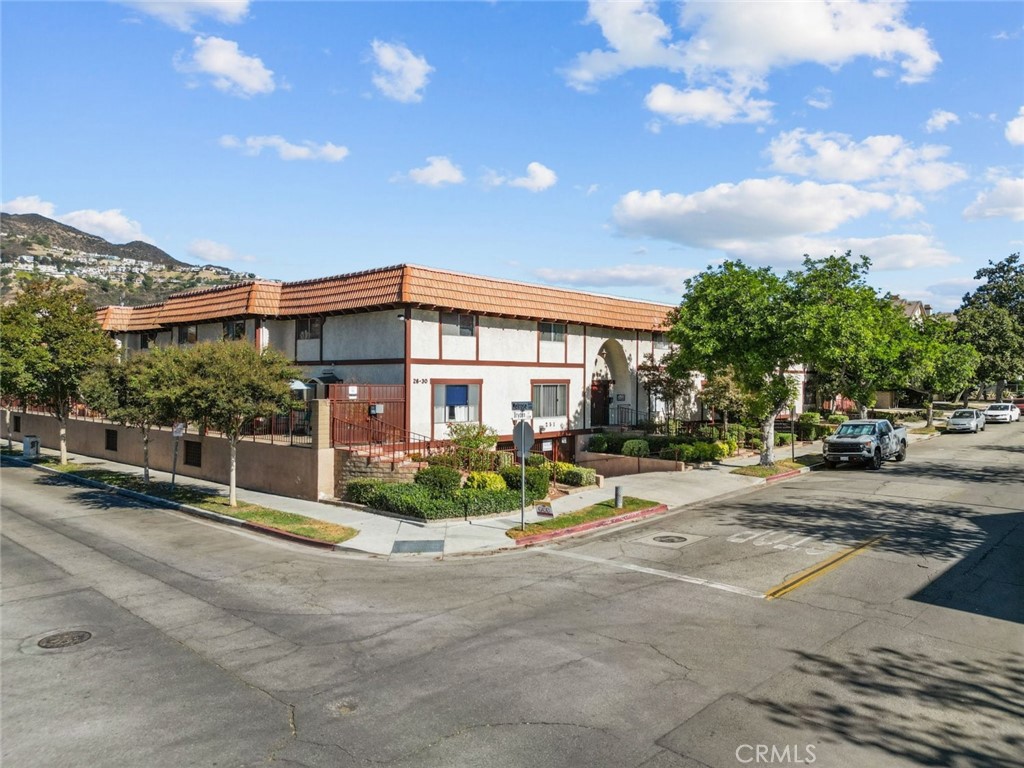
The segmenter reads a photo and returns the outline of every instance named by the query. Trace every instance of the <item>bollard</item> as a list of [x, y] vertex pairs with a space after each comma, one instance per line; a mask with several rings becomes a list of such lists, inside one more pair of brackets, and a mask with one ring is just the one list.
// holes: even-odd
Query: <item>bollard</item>
[[622, 486], [617, 485], [615, 488], [615, 508], [619, 509], [623, 507], [623, 495]]

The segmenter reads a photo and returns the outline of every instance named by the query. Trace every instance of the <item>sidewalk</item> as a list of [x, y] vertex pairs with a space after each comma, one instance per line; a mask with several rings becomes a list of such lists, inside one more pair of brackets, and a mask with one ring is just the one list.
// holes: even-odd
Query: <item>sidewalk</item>
[[[442, 556], [491, 553], [503, 549], [515, 549], [515, 544], [504, 532], [520, 525], [520, 513], [467, 521], [460, 519], [424, 523], [401, 520], [367, 512], [342, 503], [316, 502], [240, 489], [236, 492], [239, 500], [348, 526], [359, 531], [357, 536], [337, 546], [337, 550], [390, 558], [413, 555]], [[706, 469], [693, 469], [683, 472], [661, 472], [606, 478], [603, 488], [593, 488], [554, 499], [551, 505], [556, 515], [577, 510], [614, 497], [616, 486], [620, 486], [624, 495], [638, 497], [665, 504], [670, 510], [743, 491], [765, 483], [763, 479], [730, 474], [735, 467], [758, 463], [758, 456], [728, 459]], [[72, 461], [84, 467], [102, 468], [141, 475], [142, 468], [83, 455], [68, 454]], [[178, 475], [178, 483], [209, 490], [227, 496], [227, 486]], [[818, 442], [796, 445], [796, 455], [820, 454], [822, 444]], [[776, 448], [776, 459], [790, 458], [791, 447]], [[546, 519], [527, 509], [525, 518], [526, 524]], [[152, 480], [170, 480], [170, 473], [151, 470]], [[55, 456], [57, 451], [43, 448], [44, 455]], [[911, 435], [912, 440], [922, 437]]]

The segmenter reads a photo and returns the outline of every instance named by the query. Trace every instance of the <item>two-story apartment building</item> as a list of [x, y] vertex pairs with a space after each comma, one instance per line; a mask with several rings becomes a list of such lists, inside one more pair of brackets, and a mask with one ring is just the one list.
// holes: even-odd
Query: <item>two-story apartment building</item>
[[646, 413], [650, 404], [637, 375], [637, 366], [649, 352], [657, 359], [669, 348], [664, 336], [670, 305], [618, 298], [403, 264], [299, 282], [255, 281], [173, 295], [162, 303], [139, 307], [109, 306], [98, 311], [100, 321], [129, 354], [154, 345], [187, 345], [206, 340], [243, 339], [280, 350], [302, 369], [307, 381], [334, 384], [330, 391], [335, 399], [355, 398], [359, 385], [388, 385], [396, 395], [380, 405], [379, 418], [417, 435], [443, 441], [449, 422], [473, 422], [493, 426], [505, 440], [512, 434], [512, 401], [533, 401], [533, 431], [546, 442]]

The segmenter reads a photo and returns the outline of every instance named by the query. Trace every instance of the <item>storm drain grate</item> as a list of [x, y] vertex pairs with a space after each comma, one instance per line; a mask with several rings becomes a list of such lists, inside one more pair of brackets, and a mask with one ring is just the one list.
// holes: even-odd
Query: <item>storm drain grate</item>
[[666, 531], [652, 532], [640, 537], [631, 540], [630, 543], [650, 546], [671, 548], [678, 549], [705, 539], [708, 537], [687, 533], [674, 532]]
[[407, 553], [442, 553], [444, 548], [444, 540], [396, 540], [393, 545], [392, 554]]
[[661, 535], [653, 537], [653, 541], [660, 543], [675, 543], [682, 544], [688, 541], [687, 537], [678, 535]]
[[73, 646], [88, 641], [93, 635], [87, 631], [67, 631], [49, 635], [39, 640], [37, 644], [40, 648], [49, 649], [55, 649]]

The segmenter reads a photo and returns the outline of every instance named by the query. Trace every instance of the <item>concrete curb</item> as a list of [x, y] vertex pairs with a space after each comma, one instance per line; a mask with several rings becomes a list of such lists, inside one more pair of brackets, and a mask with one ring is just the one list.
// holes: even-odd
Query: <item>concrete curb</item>
[[271, 527], [220, 514], [189, 505], [111, 485], [13, 457], [3, 456], [2, 463], [9, 462], [19, 466], [30, 467], [47, 474], [64, 478], [70, 482], [99, 490], [159, 507], [168, 508], [208, 520], [297, 543], [322, 549], [348, 551], [343, 542], [336, 544], [313, 539]]
[[519, 538], [514, 540], [516, 546], [527, 546], [581, 533], [599, 528], [624, 522], [629, 522], [642, 519], [669, 511], [668, 505], [660, 504], [656, 506], [593, 521], [566, 528]]

